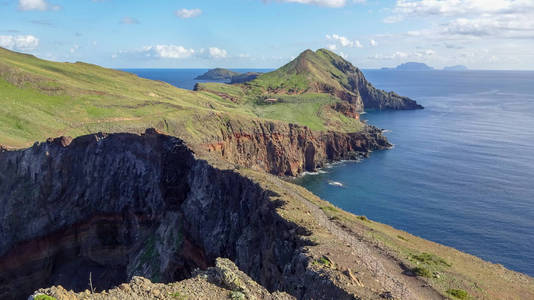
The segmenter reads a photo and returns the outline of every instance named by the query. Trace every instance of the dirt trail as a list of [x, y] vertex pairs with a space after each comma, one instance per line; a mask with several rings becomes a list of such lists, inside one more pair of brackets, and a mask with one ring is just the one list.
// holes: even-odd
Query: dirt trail
[[285, 190], [301, 201], [309, 209], [320, 225], [327, 229], [330, 233], [351, 246], [351, 248], [365, 267], [382, 285], [384, 289], [390, 291], [396, 299], [446, 299], [424, 281], [416, 277], [403, 274], [404, 271], [398, 262], [394, 258], [383, 253], [373, 245], [351, 232], [345, 230], [331, 221], [325, 213], [316, 205], [308, 200], [296, 190], [292, 189]]

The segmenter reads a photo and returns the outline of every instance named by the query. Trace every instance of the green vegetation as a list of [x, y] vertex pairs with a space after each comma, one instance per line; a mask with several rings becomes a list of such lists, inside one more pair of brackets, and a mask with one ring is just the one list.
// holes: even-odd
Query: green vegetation
[[213, 139], [230, 120], [245, 126], [257, 118], [301, 124], [315, 130], [335, 130], [345, 132], [359, 131], [363, 125], [357, 120], [346, 116], [332, 109], [332, 105], [341, 100], [327, 94], [309, 92], [304, 95], [277, 95], [281, 102], [268, 104], [263, 101], [269, 94], [255, 87], [267, 82], [270, 75], [253, 84], [234, 85], [211, 83], [201, 84], [198, 92], [179, 89], [162, 82], [143, 79], [129, 73], [108, 69], [85, 63], [60, 63], [42, 60], [30, 55], [21, 54], [0, 48], [0, 144], [13, 148], [28, 147], [36, 141], [42, 141], [49, 137], [69, 135], [74, 137], [95, 132], [141, 132], [151, 126], [162, 132], [179, 136], [189, 142], [198, 143]]
[[241, 300], [246, 298], [244, 293], [243, 293], [239, 291], [231, 291], [229, 295], [229, 298], [235, 300]]
[[466, 291], [459, 289], [451, 289], [447, 290], [447, 293], [459, 299], [460, 299], [464, 300], [469, 299], [469, 295]]
[[315, 264], [322, 265], [328, 267], [332, 267], [333, 265], [333, 264], [326, 256], [322, 256], [314, 261]]
[[321, 209], [324, 211], [334, 211], [332, 212], [338, 211], [338, 209], [332, 205], [324, 205], [326, 206], [322, 206]]
[[412, 269], [412, 272], [416, 275], [422, 277], [430, 278], [431, 277], [431, 273], [427, 268], [423, 267], [416, 267]]
[[430, 265], [442, 265], [450, 267], [451, 265], [443, 259], [433, 254], [431, 254], [423, 252], [424, 253], [411, 255], [411, 259], [416, 261], [422, 263]]
[[185, 295], [184, 295], [179, 292], [175, 292], [170, 295], [171, 297], [176, 299], [179, 300], [186, 300], [189, 298]]
[[47, 295], [42, 294], [38, 295], [32, 298], [35, 300], [58, 300], [54, 297], [49, 296]]
[[348, 63], [344, 59], [330, 51], [321, 49], [315, 52], [307, 50], [300, 54], [298, 58], [285, 65], [279, 69], [262, 75], [250, 82], [245, 84], [249, 89], [273, 92], [300, 93], [316, 89], [320, 85], [329, 87], [340, 90], [344, 90], [350, 86], [349, 78], [343, 70], [347, 70], [350, 68]]
[[400, 235], [397, 235], [397, 239], [398, 238], [402, 240], [407, 241], [409, 240]]

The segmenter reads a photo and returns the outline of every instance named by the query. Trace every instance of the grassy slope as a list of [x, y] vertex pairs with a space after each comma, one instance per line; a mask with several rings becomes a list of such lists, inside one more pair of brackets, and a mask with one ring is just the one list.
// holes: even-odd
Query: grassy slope
[[[257, 78], [244, 84], [232, 85], [221, 83], [203, 83], [198, 85], [199, 90], [208, 91], [235, 99], [243, 106], [258, 116], [303, 124], [315, 130], [322, 130], [329, 129], [341, 131], [359, 131], [363, 125], [358, 121], [347, 117], [332, 110], [331, 105], [341, 100], [327, 93], [319, 93], [317, 89], [318, 85], [328, 86], [338, 90], [354, 95], [344, 87], [349, 86], [349, 80], [347, 75], [334, 65], [348, 64], [342, 58], [329, 51], [322, 49], [315, 52], [307, 50], [300, 54], [298, 58], [278, 69], [261, 75]], [[275, 98], [279, 99], [278, 103], [270, 104], [265, 104], [263, 98]]]
[[[326, 108], [328, 104], [338, 100], [322, 94], [310, 94], [303, 96], [281, 95], [283, 103], [265, 104], [245, 95], [241, 86], [215, 85], [224, 89], [225, 93], [241, 97], [243, 103], [236, 103], [209, 92], [194, 92], [175, 88], [165, 83], [142, 79], [131, 74], [82, 63], [75, 64], [48, 62], [0, 48], [0, 144], [16, 147], [27, 147], [35, 141], [60, 135], [76, 136], [92, 132], [142, 131], [147, 127], [156, 127], [165, 132], [187, 137], [191, 141], [199, 141], [220, 130], [220, 126], [230, 119], [244, 121], [253, 119], [257, 116], [300, 123], [317, 129], [330, 128], [354, 129], [362, 125]], [[430, 280], [444, 291], [450, 288], [461, 288], [476, 296], [491, 299], [502, 298], [519, 299], [520, 291], [525, 295], [532, 295], [534, 288], [532, 279], [449, 248], [415, 237], [382, 224], [362, 221], [352, 215], [331, 207], [324, 211], [350, 227], [365, 227], [369, 238], [387, 247], [401, 259], [412, 265], [416, 263], [413, 256], [425, 252], [444, 259], [451, 267], [424, 259], [423, 265], [442, 274], [440, 279]], [[320, 206], [332, 207], [304, 189], [294, 186]], [[262, 180], [259, 174], [255, 180]]]
[[251, 89], [272, 90], [282, 90], [288, 92], [301, 93], [309, 90], [311, 85], [318, 83], [324, 84], [340, 90], [349, 85], [347, 75], [333, 65], [338, 64], [342, 64], [346, 63], [342, 58], [331, 52], [325, 49], [321, 49], [315, 52], [307, 50], [300, 54], [298, 58], [285, 65], [279, 69], [262, 75], [247, 84]]
[[330, 219], [341, 226], [355, 233], [390, 255], [409, 268], [418, 268], [428, 271], [429, 276], [424, 279], [446, 297], [453, 299], [460, 299], [451, 295], [455, 289], [467, 292], [467, 299], [534, 299], [534, 278], [507, 269], [499, 264], [493, 264], [476, 257], [446, 246], [423, 239], [387, 225], [369, 220], [362, 216], [357, 216], [342, 210], [325, 201], [320, 199], [304, 188], [299, 186], [294, 186], [293, 189], [321, 208]]
[[[0, 144], [12, 147], [27, 147], [35, 141], [61, 135], [77, 136], [98, 131], [114, 132], [125, 131], [141, 131], [147, 127], [155, 127], [167, 133], [181, 133], [181, 137], [195, 140], [211, 135], [228, 118], [243, 120], [251, 120], [257, 117], [301, 124], [317, 130], [336, 129], [343, 131], [358, 131], [361, 125], [358, 121], [349, 120], [344, 116], [329, 109], [326, 105], [338, 100], [322, 97], [315, 99], [310, 98], [303, 102], [279, 103], [271, 106], [234, 103], [230, 100], [209, 92], [195, 92], [176, 88], [166, 83], [143, 79], [129, 73], [104, 68], [84, 63], [60, 63], [41, 60], [31, 56], [13, 52], [0, 48]], [[224, 84], [222, 91], [228, 94], [240, 94], [242, 89]]]

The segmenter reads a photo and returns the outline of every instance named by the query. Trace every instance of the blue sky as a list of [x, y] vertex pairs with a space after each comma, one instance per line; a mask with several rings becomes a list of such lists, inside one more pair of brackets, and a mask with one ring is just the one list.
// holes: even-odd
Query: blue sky
[[424, 62], [435, 67], [460, 64], [476, 69], [534, 69], [534, 0], [207, 0], [203, 1], [171, 0], [0, 0], [0, 46], [15, 50], [34, 54], [42, 58], [60, 61], [83, 61], [110, 67], [192, 68], [199, 67], [268, 68], [279, 67], [306, 49], [329, 48], [362, 68], [375, 68], [395, 65], [408, 61]]

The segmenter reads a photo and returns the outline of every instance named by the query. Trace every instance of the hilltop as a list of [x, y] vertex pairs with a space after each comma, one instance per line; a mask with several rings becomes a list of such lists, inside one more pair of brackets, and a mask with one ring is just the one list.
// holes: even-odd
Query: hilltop
[[[306, 52], [285, 70], [242, 84], [203, 84], [195, 91], [182, 90], [162, 82], [143, 79], [132, 74], [83, 63], [51, 62], [0, 48], [0, 153], [0, 296], [4, 299], [23, 299], [35, 291], [61, 299], [145, 299], [149, 297], [165, 299], [222, 299], [226, 298], [303, 299], [441, 299], [454, 296], [493, 299], [534, 297], [534, 279], [458, 251], [343, 211], [286, 179], [342, 159], [359, 159], [392, 146], [379, 129], [359, 121], [355, 104], [330, 93], [309, 88], [290, 94], [285, 83], [276, 79], [283, 75], [292, 80], [331, 84], [334, 90], [344, 88], [344, 81], [331, 79], [337, 76], [355, 79], [358, 71], [329, 52]], [[280, 84], [285, 88], [268, 90]], [[36, 294], [35, 299], [50, 299]]]
[[[399, 109], [422, 109], [414, 100], [400, 96], [393, 92], [387, 92], [375, 88], [366, 79], [360, 70], [338, 55], [326, 49], [320, 49], [316, 51], [306, 50], [293, 60], [275, 71], [260, 75], [255, 79], [238, 86], [246, 99], [268, 98], [290, 96], [296, 97], [300, 96], [304, 97], [315, 94], [328, 95], [349, 103], [353, 111]], [[197, 89], [221, 93], [225, 86], [221, 84], [199, 84]]]

